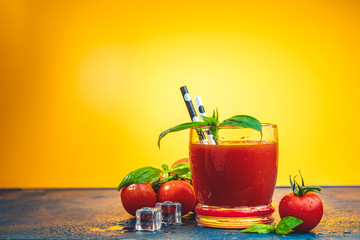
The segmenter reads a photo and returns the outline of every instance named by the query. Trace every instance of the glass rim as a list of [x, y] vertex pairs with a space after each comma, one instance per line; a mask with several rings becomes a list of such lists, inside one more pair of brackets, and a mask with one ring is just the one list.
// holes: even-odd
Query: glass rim
[[277, 124], [271, 123], [261, 123], [261, 126], [264, 127], [277, 127]]

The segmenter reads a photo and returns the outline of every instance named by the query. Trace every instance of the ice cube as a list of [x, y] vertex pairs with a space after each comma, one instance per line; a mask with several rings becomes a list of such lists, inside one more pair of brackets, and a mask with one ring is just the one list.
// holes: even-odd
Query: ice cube
[[162, 220], [161, 219], [162, 217], [160, 208], [156, 207], [143, 207], [145, 208], [138, 209], [136, 212], [136, 220], [135, 229], [139, 231], [157, 231], [161, 229], [161, 224]]
[[177, 202], [165, 201], [167, 202], [160, 203], [156, 203], [155, 207], [157, 207], [161, 209], [162, 217], [162, 222], [169, 224], [181, 224], [182, 220], [181, 211], [181, 204]]

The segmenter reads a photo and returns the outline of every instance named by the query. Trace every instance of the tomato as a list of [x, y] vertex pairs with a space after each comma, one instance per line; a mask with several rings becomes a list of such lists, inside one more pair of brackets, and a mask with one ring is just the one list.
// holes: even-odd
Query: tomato
[[180, 159], [176, 161], [172, 164], [171, 168], [177, 165], [187, 163], [189, 162], [189, 158], [183, 158], [181, 159]]
[[164, 183], [157, 192], [158, 202], [163, 202], [168, 201], [177, 202], [181, 203], [182, 215], [184, 215], [190, 212], [194, 207], [196, 203], [196, 199], [194, 190], [193, 188], [188, 182], [176, 180], [175, 180]]
[[318, 225], [322, 218], [323, 214], [323, 204], [319, 196], [312, 192], [308, 192], [302, 196], [297, 196], [292, 192], [282, 198], [279, 204], [279, 213], [281, 218], [288, 216], [292, 216], [302, 220], [304, 222], [293, 230], [302, 232], [311, 230]]
[[157, 201], [157, 196], [150, 183], [140, 183], [136, 184], [132, 184], [128, 186], [123, 187], [120, 194], [122, 203], [125, 210], [130, 214], [134, 216], [135, 216], [136, 212], [136, 210], [141, 208], [144, 207], [154, 207]]

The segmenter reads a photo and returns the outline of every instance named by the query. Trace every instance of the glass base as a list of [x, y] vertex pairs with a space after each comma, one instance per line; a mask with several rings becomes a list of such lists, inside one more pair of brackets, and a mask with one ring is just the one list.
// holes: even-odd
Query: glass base
[[273, 213], [275, 209], [272, 204], [260, 206], [252, 207], [228, 208], [217, 207], [198, 204], [195, 209], [197, 223], [203, 226], [218, 228], [230, 228], [235, 229], [246, 228], [251, 226], [255, 224], [269, 224], [273, 223], [274, 219]]

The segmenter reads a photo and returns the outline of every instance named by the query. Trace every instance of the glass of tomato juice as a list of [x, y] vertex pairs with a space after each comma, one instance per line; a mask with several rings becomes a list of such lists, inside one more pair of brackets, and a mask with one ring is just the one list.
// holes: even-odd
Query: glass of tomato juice
[[219, 128], [218, 133], [218, 144], [212, 144], [199, 140], [199, 130], [206, 132], [206, 127], [190, 129], [190, 163], [193, 185], [198, 203], [195, 209], [197, 222], [201, 225], [210, 227], [223, 228], [245, 228], [255, 224], [271, 224], [274, 220], [273, 214], [274, 210], [272, 203], [272, 197], [275, 189], [278, 165], [278, 145], [277, 124], [262, 123], [262, 136], [260, 132], [250, 128], [224, 126]]

